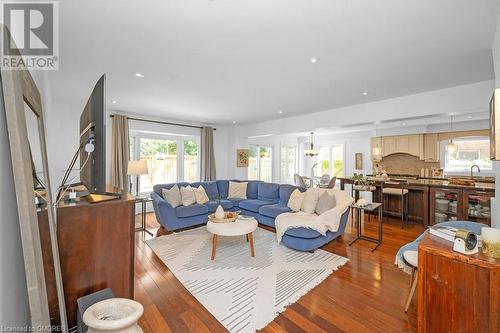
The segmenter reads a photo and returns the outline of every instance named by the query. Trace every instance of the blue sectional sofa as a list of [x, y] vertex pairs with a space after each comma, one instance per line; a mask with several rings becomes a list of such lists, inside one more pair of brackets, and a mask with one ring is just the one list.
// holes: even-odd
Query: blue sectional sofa
[[[291, 212], [287, 205], [291, 193], [296, 189], [305, 192], [304, 188], [286, 184], [278, 184], [252, 180], [248, 180], [247, 191], [247, 199], [228, 199], [229, 180], [218, 180], [205, 182], [159, 184], [154, 186], [151, 196], [156, 217], [160, 224], [168, 231], [173, 231], [193, 226], [206, 224], [208, 214], [215, 212], [219, 200], [224, 209], [230, 211], [240, 210], [241, 214], [253, 216], [261, 224], [275, 228], [275, 218], [282, 213]], [[325, 237], [313, 229], [299, 228], [288, 230], [282, 238], [282, 242], [289, 247], [299, 250], [306, 251], [314, 250], [343, 234], [349, 214], [348, 210], [342, 217], [339, 229], [336, 233], [328, 232]], [[190, 185], [194, 187], [203, 186], [210, 200], [208, 203], [202, 205], [198, 204], [173, 208], [170, 204], [163, 199], [162, 189], [169, 189], [176, 184], [180, 187]], [[240, 180], [230, 180], [234, 182], [240, 182]]]

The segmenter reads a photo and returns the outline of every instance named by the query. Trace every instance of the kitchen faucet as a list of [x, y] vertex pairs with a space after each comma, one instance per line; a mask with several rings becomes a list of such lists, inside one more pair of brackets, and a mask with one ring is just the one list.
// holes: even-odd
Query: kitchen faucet
[[470, 169], [470, 177], [473, 178], [473, 171], [474, 167], [476, 167], [479, 174], [481, 172], [480, 168], [477, 164], [473, 164]]

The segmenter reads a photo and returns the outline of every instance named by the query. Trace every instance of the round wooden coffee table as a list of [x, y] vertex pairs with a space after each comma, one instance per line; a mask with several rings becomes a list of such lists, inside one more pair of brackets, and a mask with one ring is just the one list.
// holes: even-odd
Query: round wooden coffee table
[[218, 236], [241, 236], [246, 235], [247, 242], [249, 242], [251, 255], [253, 258], [255, 255], [253, 243], [253, 231], [255, 231], [258, 225], [257, 220], [253, 218], [249, 220], [242, 220], [238, 219], [234, 222], [224, 223], [217, 223], [210, 221], [207, 222], [207, 230], [213, 234], [212, 241], [212, 253], [211, 260], [215, 260], [216, 248], [217, 240]]

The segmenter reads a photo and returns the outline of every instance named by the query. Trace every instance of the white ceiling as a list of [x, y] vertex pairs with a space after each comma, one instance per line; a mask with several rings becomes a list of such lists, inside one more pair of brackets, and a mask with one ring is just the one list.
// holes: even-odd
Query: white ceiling
[[[95, 82], [102, 73], [107, 73], [108, 106], [117, 110], [165, 118], [213, 123], [252, 122], [314, 112], [490, 79], [494, 77], [491, 50], [500, 4], [499, 0], [363, 0], [151, 0], [147, 1], [101, 0], [60, 0], [60, 71], [48, 73], [54, 102], [75, 106], [70, 112], [80, 112]], [[135, 72], [143, 73], [145, 78], [135, 78]], [[319, 62], [311, 64], [311, 57], [320, 58]]]

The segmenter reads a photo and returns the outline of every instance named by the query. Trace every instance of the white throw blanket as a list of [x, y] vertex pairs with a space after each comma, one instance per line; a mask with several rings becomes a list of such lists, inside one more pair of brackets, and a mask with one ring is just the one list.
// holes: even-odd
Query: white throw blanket
[[345, 192], [338, 190], [326, 190], [331, 195], [335, 195], [336, 206], [320, 215], [306, 213], [301, 211], [294, 213], [285, 213], [278, 215], [275, 221], [276, 236], [279, 243], [287, 230], [300, 227], [307, 228], [317, 231], [322, 235], [326, 235], [326, 231], [336, 232], [339, 227], [342, 214], [348, 210], [354, 199]]

